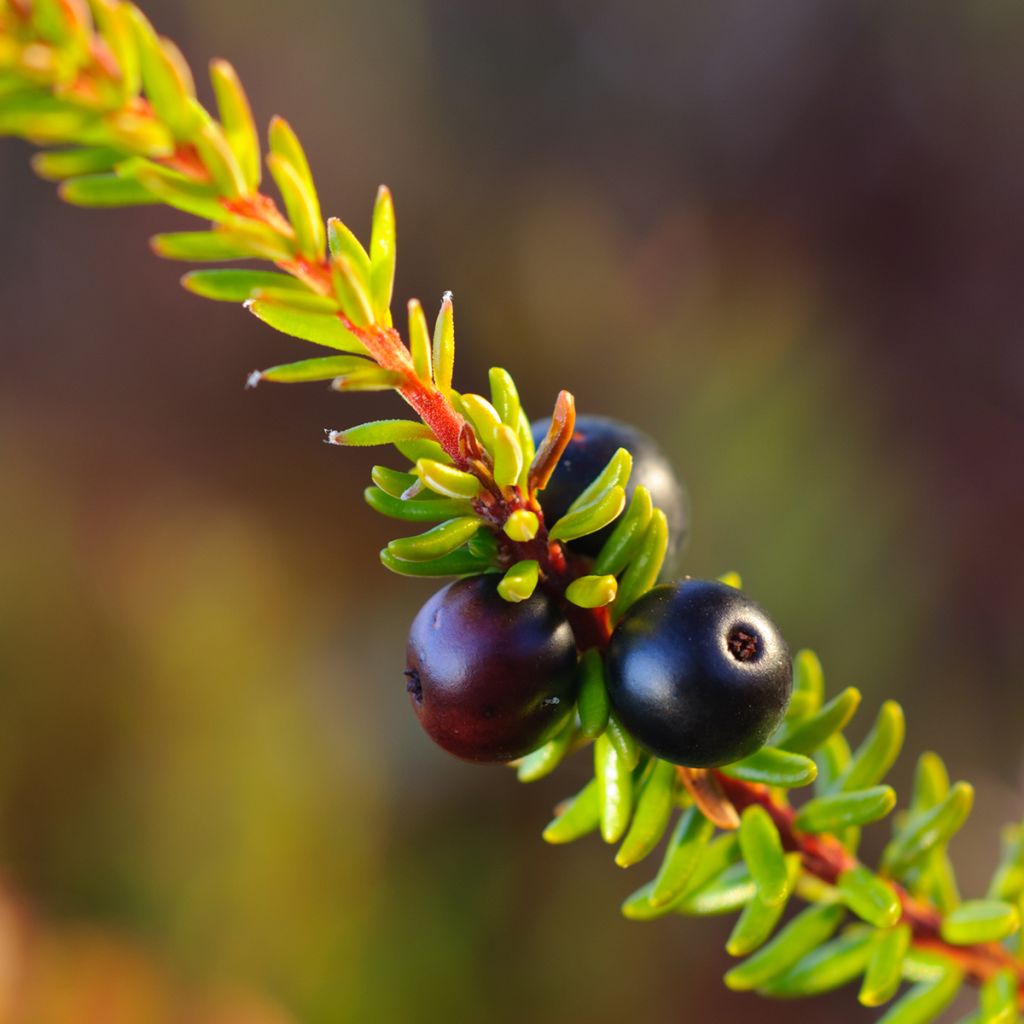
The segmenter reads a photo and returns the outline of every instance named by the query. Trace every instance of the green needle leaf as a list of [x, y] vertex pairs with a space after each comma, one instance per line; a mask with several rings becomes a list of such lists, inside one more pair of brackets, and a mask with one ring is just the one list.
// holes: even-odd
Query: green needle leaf
[[445, 464], [451, 464], [451, 459], [436, 440], [424, 438], [415, 440], [395, 443], [395, 448], [413, 464], [424, 458]]
[[306, 311], [264, 300], [253, 300], [246, 303], [248, 311], [276, 330], [296, 338], [340, 351], [365, 355], [366, 350], [361, 341], [346, 328], [340, 318], [333, 314]]
[[[409, 488], [419, 484], [419, 478], [413, 474], [396, 470], [384, 466], [376, 465], [371, 469], [371, 478], [376, 486], [390, 496], [400, 499]], [[471, 510], [468, 504], [464, 508], [466, 513]]]
[[866, 967], [872, 952], [872, 934], [869, 930], [861, 931], [852, 931], [816, 949], [807, 955], [784, 974], [774, 979], [759, 989], [763, 994], [779, 997], [811, 996], [830, 991], [854, 980]]
[[482, 485], [477, 477], [448, 465], [429, 459], [419, 459], [416, 464], [416, 472], [426, 487], [443, 496], [454, 498], [472, 499], [478, 496]]
[[255, 190], [261, 182], [261, 165], [259, 137], [248, 99], [233, 65], [224, 60], [218, 58], [210, 64], [210, 76], [226, 138], [239, 164], [248, 190]]
[[713, 916], [736, 912], [757, 897], [757, 886], [746, 863], [739, 863], [728, 868], [717, 877], [699, 887], [694, 886], [678, 901], [672, 904], [672, 912], [695, 916]]
[[[786, 900], [773, 904], [766, 903], [760, 894], [756, 894], [745, 906], [727, 942], [726, 949], [729, 954], [736, 957], [749, 955], [762, 946], [770, 937], [785, 910]], [[800, 854], [787, 854], [785, 860], [787, 872], [787, 888], [791, 892], [800, 872]]]
[[432, 436], [430, 429], [425, 425], [417, 421], [395, 419], [371, 421], [342, 431], [328, 431], [328, 442], [336, 445], [361, 447], [388, 444]]
[[271, 153], [266, 161], [283, 199], [289, 220], [294, 230], [299, 251], [309, 259], [318, 260], [322, 257], [326, 243], [326, 232], [317, 195], [304, 178], [300, 170], [290, 161], [278, 153]]
[[653, 506], [650, 494], [646, 487], [638, 486], [625, 513], [616, 525], [611, 535], [602, 548], [594, 564], [594, 572], [599, 575], [610, 574], [617, 575], [623, 571], [629, 563], [637, 549], [651, 519]]
[[940, 802], [930, 809], [919, 814], [912, 814], [905, 828], [889, 844], [883, 853], [882, 864], [887, 874], [898, 877], [938, 846], [947, 842], [965, 822], [973, 804], [974, 789], [968, 783], [958, 782]]
[[655, 758], [651, 763], [629, 830], [615, 857], [615, 861], [618, 866], [625, 868], [640, 862], [652, 852], [664, 835], [674, 806], [676, 778], [675, 765]]
[[617, 487], [626, 488], [632, 468], [632, 456], [626, 448], [619, 448], [614, 454], [601, 472], [579, 495], [570, 505], [567, 511], [567, 515], [586, 508], [596, 503], [610, 491]]
[[116, 174], [95, 174], [72, 178], [62, 183], [59, 189], [59, 194], [63, 200], [73, 205], [85, 208], [110, 208], [149, 205], [159, 205], [161, 200], [136, 180], [125, 179]]
[[522, 759], [517, 768], [517, 777], [520, 782], [527, 783], [537, 781], [547, 776], [556, 769], [568, 753], [576, 736], [575, 726], [571, 721], [558, 735]]
[[391, 541], [388, 545], [388, 550], [397, 558], [407, 561], [428, 561], [437, 559], [454, 551], [467, 542], [484, 523], [477, 516], [463, 516], [446, 521], [417, 536], [399, 538]]
[[860, 691], [850, 686], [811, 716], [797, 723], [785, 722], [778, 733], [772, 739], [772, 745], [792, 752], [808, 755], [824, 744], [831, 736], [843, 730], [856, 711], [861, 699]]
[[818, 770], [814, 761], [804, 756], [766, 746], [744, 759], [724, 767], [719, 770], [727, 776], [749, 782], [786, 788], [793, 788], [807, 785], [815, 780]]
[[812, 650], [804, 649], [797, 652], [793, 660], [793, 689], [786, 719], [797, 721], [816, 713], [820, 708], [824, 698], [824, 672], [817, 656]]
[[229, 210], [227, 215], [216, 229], [224, 238], [245, 249], [248, 258], [259, 258], [275, 262], [290, 261], [295, 257], [291, 239], [280, 234], [270, 226], [237, 214]]
[[498, 592], [505, 601], [512, 603], [522, 602], [530, 598], [536, 589], [539, 577], [539, 563], [534, 560], [524, 560], [516, 563], [508, 569], [498, 586]]
[[421, 500], [408, 500], [393, 496], [376, 487], [371, 487], [364, 490], [364, 498], [367, 504], [377, 512], [390, 518], [412, 522], [436, 522], [448, 519], [454, 516], [463, 516], [472, 514], [472, 507], [468, 502], [453, 499]]
[[668, 546], [668, 529], [666, 515], [659, 509], [654, 509], [641, 541], [628, 567], [620, 580], [618, 594], [612, 609], [612, 619], [617, 622], [639, 597], [653, 586], [660, 572]]
[[[722, 875], [730, 865], [735, 864], [739, 855], [737, 837], [734, 831], [718, 837], [707, 844], [683, 894], [674, 901], [666, 904], [655, 905], [649, 900], [655, 885], [654, 881], [648, 883], [629, 896], [622, 905], [622, 913], [627, 919], [639, 921], [651, 920], [675, 912], [689, 897], [689, 893], [695, 893]], [[751, 879], [748, 884], [753, 888]]]
[[459, 550], [435, 560], [429, 561], [406, 561], [398, 558], [386, 548], [380, 552], [381, 563], [389, 570], [399, 575], [414, 577], [435, 577], [477, 575], [493, 568], [488, 562], [465, 550]]
[[847, 739], [840, 733], [835, 733], [814, 754], [819, 771], [816, 790], [820, 795], [827, 795], [837, 788], [840, 778], [849, 766], [852, 755]]
[[438, 391], [446, 397], [451, 397], [455, 349], [453, 303], [451, 293], [447, 292], [444, 296], [435, 326], [433, 338], [433, 361], [435, 385]]
[[[194, 262], [217, 262], [252, 258], [254, 254], [243, 239], [231, 236], [219, 231], [198, 231], [159, 234], [152, 237], [150, 243], [153, 250], [159, 257]], [[154, 197], [150, 196], [150, 202], [157, 202]]]
[[520, 486], [524, 491], [528, 490], [529, 473], [535, 457], [536, 451], [529, 420], [524, 411], [520, 409], [517, 433], [524, 460], [524, 467], [518, 482]]
[[203, 219], [218, 222], [228, 220], [231, 215], [227, 207], [220, 203], [212, 186], [195, 181], [178, 172], [151, 161], [135, 158], [116, 165], [116, 173], [127, 180], [136, 182], [162, 202], [174, 208]]
[[905, 721], [903, 711], [899, 704], [893, 701], [887, 701], [882, 705], [874, 727], [854, 754], [851, 762], [840, 782], [840, 788], [848, 792], [862, 789], [875, 785], [883, 779], [899, 755], [905, 735]]
[[1016, 825], [1009, 825], [1004, 828], [1001, 839], [1002, 851], [999, 865], [992, 879], [988, 893], [989, 898], [1011, 901], [1019, 899], [1024, 891], [1024, 829]]
[[141, 88], [141, 78], [139, 50], [134, 31], [128, 13], [128, 5], [123, 3], [115, 3], [110, 0], [93, 0], [92, 7], [101, 35], [115, 58], [120, 76], [120, 94], [125, 101], [130, 101], [136, 97]]
[[337, 302], [331, 297], [318, 294], [304, 287], [280, 286], [275, 284], [256, 288], [251, 296], [252, 301], [267, 302], [303, 312], [317, 313], [323, 315], [337, 315], [339, 311]]
[[840, 874], [837, 883], [837, 888], [841, 899], [858, 917], [878, 928], [890, 928], [898, 922], [902, 913], [902, 908], [898, 895], [886, 882], [864, 865], [858, 865]]
[[727, 987], [735, 991], [748, 991], [757, 989], [790, 969], [809, 953], [821, 946], [831, 937], [845, 916], [845, 908], [837, 904], [823, 904], [810, 907], [802, 912], [784, 927], [774, 939], [749, 958], [729, 971], [724, 978]]
[[70, 178], [107, 172], [124, 158], [124, 153], [114, 148], [97, 146], [93, 147], [57, 150], [34, 154], [31, 160], [32, 168], [39, 177], [51, 181], [60, 181]]
[[469, 420], [482, 444], [490, 451], [493, 447], [495, 435], [502, 422], [495, 408], [483, 396], [476, 394], [467, 394], [460, 396], [459, 401], [463, 415]]
[[327, 228], [329, 249], [332, 256], [341, 257], [350, 265], [364, 292], [369, 294], [370, 259], [365, 249], [348, 227], [337, 218], [333, 217], [328, 220]]
[[396, 242], [395, 219], [392, 197], [388, 187], [381, 185], [374, 206], [369, 254], [371, 259], [370, 284], [374, 313], [377, 322], [389, 327], [391, 323], [390, 309], [396, 264]]
[[985, 1024], [1016, 1024], [1019, 1018], [1018, 1009], [1018, 984], [1015, 972], [1008, 968], [996, 973], [983, 984], [980, 992], [981, 1021]]
[[901, 983], [903, 962], [910, 947], [912, 933], [909, 925], [901, 924], [892, 928], [878, 931], [874, 937], [871, 955], [858, 998], [862, 1005], [872, 1007], [883, 1005], [894, 997]]
[[242, 303], [252, 297], [254, 290], [272, 288], [313, 295], [303, 283], [288, 275], [274, 272], [243, 269], [212, 269], [192, 271], [182, 277], [182, 285], [193, 294], [217, 301]]
[[561, 809], [557, 812], [556, 816], [543, 832], [543, 838], [546, 842], [556, 845], [572, 842], [596, 830], [600, 822], [599, 784], [595, 777], [584, 788]]
[[639, 747], [634, 737], [623, 727], [614, 714], [610, 714], [606, 727], [605, 733], [616, 748], [627, 770], [632, 771], [639, 764]]
[[594, 771], [598, 784], [601, 830], [602, 837], [606, 843], [614, 843], [621, 839], [628, 826], [632, 810], [632, 779], [630, 769], [606, 731], [594, 741]]
[[597, 576], [589, 575], [578, 578], [566, 588], [566, 597], [572, 604], [586, 609], [603, 607], [611, 603], [617, 594], [618, 581], [614, 575]]
[[339, 392], [370, 392], [399, 389], [405, 379], [403, 375], [396, 371], [388, 371], [372, 365], [365, 365], [356, 368], [344, 375], [335, 378], [331, 385], [332, 389]]
[[649, 896], [649, 902], [656, 907], [666, 906], [682, 895], [693, 877], [701, 857], [714, 831], [714, 826], [707, 820], [696, 806], [691, 806], [683, 812], [669, 841], [667, 850]]
[[758, 805], [752, 805], [743, 811], [739, 832], [740, 847], [744, 858], [756, 883], [760, 897], [768, 906], [778, 906], [785, 902], [789, 894], [788, 872], [778, 831], [771, 817], [765, 809]]
[[585, 737], [592, 739], [600, 735], [606, 728], [609, 717], [609, 703], [605, 683], [603, 658], [595, 647], [583, 652], [579, 663], [580, 683], [577, 707], [582, 733]]
[[245, 195], [250, 191], [239, 163], [221, 127], [204, 111], [193, 138], [193, 142], [203, 164], [213, 181], [220, 196], [235, 198]]
[[938, 755], [932, 752], [925, 752], [919, 758], [915, 773], [910, 810], [912, 816], [921, 811], [931, 809], [947, 796], [950, 786], [949, 776], [944, 763]]
[[518, 441], [517, 433], [503, 423], [499, 423], [491, 440], [491, 450], [494, 462], [494, 480], [499, 487], [511, 487], [516, 483], [522, 472], [524, 463], [523, 454]]
[[521, 409], [520, 400], [516, 386], [510, 374], [502, 368], [494, 367], [489, 370], [489, 380], [491, 395], [491, 402], [500, 417], [502, 422], [518, 433]]
[[268, 141], [271, 153], [290, 165], [301, 180], [306, 190], [315, 194], [316, 190], [311, 170], [306, 153], [291, 125], [282, 117], [274, 116], [270, 122], [268, 133]]
[[332, 380], [344, 374], [353, 372], [359, 365], [373, 365], [358, 356], [334, 356], [330, 357], [319, 357], [280, 365], [250, 374], [247, 386], [254, 387], [263, 380], [278, 383], [300, 383]]
[[424, 312], [418, 299], [410, 299], [407, 305], [410, 349], [414, 368], [417, 378], [429, 386], [433, 383], [431, 340]]
[[942, 977], [935, 981], [917, 985], [904, 996], [879, 1020], [877, 1024], [925, 1024], [936, 1019], [954, 1000], [963, 982], [963, 973], [954, 967], [950, 967]]
[[369, 294], [353, 264], [344, 255], [332, 255], [330, 263], [333, 288], [343, 312], [349, 321], [360, 327], [367, 327], [375, 321]]
[[567, 541], [598, 532], [620, 515], [625, 505], [625, 489], [620, 486], [614, 486], [592, 504], [578, 507], [569, 512], [556, 522], [549, 532], [549, 539]]
[[863, 825], [883, 818], [893, 810], [897, 800], [895, 791], [890, 786], [876, 786], [853, 793], [844, 793], [814, 798], [802, 807], [796, 816], [795, 825], [801, 831], [813, 833], [833, 832], [847, 827]]
[[[497, 566], [498, 562], [499, 544], [496, 534], [491, 529], [484, 529], [477, 532], [467, 543], [467, 549], [476, 556], [485, 560], [492, 565]], [[434, 496], [427, 492], [426, 498], [432, 500]], [[447, 499], [434, 499], [438, 500], [449, 500]]]
[[1020, 915], [1016, 905], [996, 900], [971, 900], [962, 903], [948, 914], [941, 924], [941, 935], [944, 940], [954, 945], [970, 945], [1001, 940], [1015, 933], [1020, 927]]
[[146, 94], [159, 120], [169, 126], [176, 139], [188, 141], [197, 126], [198, 118], [195, 106], [191, 102], [195, 95], [194, 84], [187, 64], [173, 43], [165, 39], [160, 39], [144, 14], [132, 4], [122, 4], [121, 8], [132, 26], [140, 60], [142, 83]]

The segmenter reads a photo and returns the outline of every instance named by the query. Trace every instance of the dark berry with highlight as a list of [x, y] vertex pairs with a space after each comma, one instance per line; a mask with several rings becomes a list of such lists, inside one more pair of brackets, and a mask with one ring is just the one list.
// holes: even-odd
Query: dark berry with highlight
[[607, 652], [608, 693], [619, 719], [642, 744], [659, 756], [676, 764], [705, 768], [728, 764], [754, 752], [767, 741], [785, 715], [792, 687], [792, 665], [787, 645], [774, 623], [761, 608], [740, 591], [717, 581], [686, 579], [677, 584], [656, 587], [638, 600], [617, 626]]
[[434, 594], [422, 607], [410, 628], [405, 675], [410, 700], [424, 730], [442, 748], [465, 761], [504, 762], [526, 755], [551, 737], [572, 714], [577, 684], [577, 655], [573, 630], [553, 599], [540, 590], [525, 602], [507, 603], [496, 590], [500, 576], [489, 574], [457, 580]]
[[[629, 499], [637, 486], [644, 486], [650, 491], [654, 506], [664, 510], [669, 528], [668, 566], [686, 539], [689, 523], [688, 500], [684, 489], [667, 458], [651, 437], [635, 427], [607, 417], [582, 415], [576, 418], [574, 433], [540, 499], [547, 525], [553, 525], [587, 486], [596, 478], [619, 448], [625, 448], [633, 456], [633, 468], [626, 490]], [[599, 532], [576, 539], [568, 545], [578, 553], [595, 557], [613, 530], [614, 523]], [[550, 419], [536, 420], [530, 427], [538, 445], [547, 433]]]

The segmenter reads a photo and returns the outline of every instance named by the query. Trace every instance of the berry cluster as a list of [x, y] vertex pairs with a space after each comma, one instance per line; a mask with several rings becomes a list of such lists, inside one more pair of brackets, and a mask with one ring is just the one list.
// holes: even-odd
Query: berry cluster
[[[783, 719], [791, 690], [792, 666], [785, 642], [766, 613], [738, 590], [724, 583], [689, 579], [659, 586], [640, 598], [619, 620], [603, 653], [607, 696], [620, 723], [651, 753], [676, 765], [709, 768], [740, 760], [760, 748]], [[572, 625], [574, 615], [556, 578], [514, 604], [503, 598], [498, 575], [486, 574], [460, 579], [430, 597], [410, 629], [406, 675], [413, 706], [426, 733], [446, 751], [472, 762], [500, 762], [521, 758], [551, 739], [571, 717], [578, 693], [577, 649], [592, 637], [576, 638]], [[686, 536], [685, 492], [662, 453], [650, 438], [634, 428], [603, 417], [580, 418], [539, 500], [546, 520], [561, 521], [619, 450], [632, 456], [629, 497], [641, 486], [664, 511], [669, 524], [669, 552]], [[608, 524], [567, 544], [587, 573], [614, 537]], [[532, 437], [539, 446], [552, 428], [550, 420], [532, 424]]]

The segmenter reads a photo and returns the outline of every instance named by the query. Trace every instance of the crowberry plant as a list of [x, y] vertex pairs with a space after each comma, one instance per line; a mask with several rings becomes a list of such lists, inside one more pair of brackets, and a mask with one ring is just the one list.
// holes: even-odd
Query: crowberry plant
[[[365, 500], [378, 512], [424, 531], [392, 540], [380, 554], [385, 567], [402, 575], [462, 578], [430, 599], [413, 628], [406, 683], [428, 734], [462, 757], [488, 760], [515, 757], [519, 779], [532, 782], [584, 749], [593, 755], [594, 778], [558, 808], [543, 837], [558, 845], [597, 831], [625, 868], [648, 858], [667, 836], [659, 869], [622, 904], [630, 919], [739, 912], [726, 950], [743, 961], [726, 973], [727, 986], [776, 996], [810, 996], [857, 980], [862, 1004], [888, 1007], [882, 1022], [916, 1024], [939, 1017], [967, 980], [981, 987], [976, 1022], [1014, 1022], [1024, 1001], [1021, 907], [1024, 900], [1024, 826], [1007, 827], [999, 865], [983, 898], [961, 899], [947, 849], [971, 810], [973, 790], [966, 782], [951, 783], [939, 757], [926, 753], [876, 869], [858, 857], [861, 829], [893, 813], [897, 794], [883, 782], [904, 741], [904, 718], [898, 704], [884, 703], [866, 739], [853, 750], [843, 735], [861, 697], [850, 687], [827, 700], [821, 664], [807, 649], [792, 656], [766, 614], [739, 592], [737, 576], [653, 590], [680, 521], [669, 497], [631, 476], [643, 453], [625, 443], [557, 509], [544, 497], [577, 430], [573, 397], [561, 391], [543, 436], [536, 440], [510, 374], [493, 368], [487, 396], [454, 390], [454, 303], [445, 295], [432, 332], [417, 300], [407, 304], [407, 344], [391, 319], [396, 227], [390, 192], [378, 193], [367, 247], [339, 219], [324, 220], [304, 148], [285, 120], [271, 121], [266, 161], [244, 90], [229, 63], [213, 62], [214, 113], [197, 102], [191, 71], [175, 44], [159, 36], [137, 6], [120, 0], [0, 0], [0, 134], [21, 136], [44, 148], [33, 161], [37, 174], [59, 182], [63, 199], [84, 207], [166, 204], [206, 222], [198, 230], [158, 235], [151, 246], [163, 258], [210, 264], [261, 259], [275, 269], [214, 267], [186, 273], [184, 285], [199, 296], [240, 304], [275, 331], [318, 347], [322, 354], [254, 372], [248, 383], [327, 381], [338, 391], [395, 390], [418, 418], [377, 421], [327, 432], [330, 444], [393, 449], [403, 463], [375, 466]], [[280, 200], [260, 190], [264, 161]], [[572, 546], [609, 529], [599, 544]], [[797, 900], [807, 905], [782, 921]]]

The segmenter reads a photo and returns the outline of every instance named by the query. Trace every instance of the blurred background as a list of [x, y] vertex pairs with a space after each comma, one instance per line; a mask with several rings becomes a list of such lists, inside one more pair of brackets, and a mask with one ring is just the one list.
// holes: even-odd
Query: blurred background
[[[579, 408], [631, 420], [661, 439], [692, 492], [694, 531], [681, 568], [692, 575], [740, 570], [749, 593], [772, 610], [793, 644], [819, 650], [832, 688], [856, 683], [866, 693], [861, 735], [881, 699], [900, 698], [909, 713], [908, 745], [895, 779], [905, 785], [916, 753], [933, 747], [980, 790], [973, 822], [953, 846], [965, 891], [978, 895], [995, 861], [999, 823], [1022, 813], [1024, 492], [1024, 127], [1024, 7], [1008, 0], [900, 4], [791, 2], [478, 4], [463, 0], [148, 1], [142, 5], [199, 69], [220, 54], [236, 63], [262, 123], [275, 111], [289, 117], [309, 150], [326, 209], [365, 235], [376, 184], [390, 184], [399, 210], [399, 300], [456, 292], [459, 388], [479, 391], [490, 364], [511, 369], [534, 416], [546, 414], [559, 388], [574, 390]], [[359, 499], [372, 458], [322, 445], [322, 430], [397, 412], [390, 398], [334, 396], [322, 387], [242, 389], [247, 372], [306, 352], [234, 308], [191, 298], [176, 284], [182, 268], [149, 256], [146, 236], [189, 223], [173, 211], [75, 211], [28, 171], [28, 146], [0, 144], [0, 824], [2, 973], [32, 995], [32, 1022], [547, 1022], [870, 1020], [850, 992], [794, 1008], [724, 991], [726, 921], [625, 922], [617, 906], [654, 868], [623, 874], [597, 839], [554, 850], [538, 838], [554, 804], [584, 776], [582, 763], [526, 788], [507, 771], [459, 765], [428, 744], [410, 714], [402, 674], [406, 625], [432, 588], [381, 571], [376, 552], [394, 531]]]

